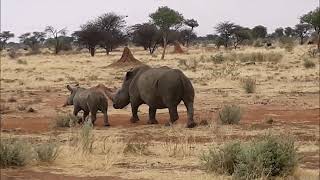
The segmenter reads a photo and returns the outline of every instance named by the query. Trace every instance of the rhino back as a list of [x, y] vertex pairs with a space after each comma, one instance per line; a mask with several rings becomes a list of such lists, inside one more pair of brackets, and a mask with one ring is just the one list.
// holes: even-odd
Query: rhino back
[[89, 90], [85, 89], [79, 89], [75, 96], [73, 100], [74, 106], [76, 106], [83, 110], [88, 111], [87, 103], [87, 99], [90, 92]]
[[181, 71], [175, 69], [165, 68], [155, 68], [144, 72], [139, 78], [137, 82], [137, 89], [141, 98], [144, 102], [150, 106], [155, 106], [159, 108], [166, 108], [168, 104], [178, 104], [181, 100], [183, 96], [183, 90], [184, 90], [182, 81], [181, 77]]

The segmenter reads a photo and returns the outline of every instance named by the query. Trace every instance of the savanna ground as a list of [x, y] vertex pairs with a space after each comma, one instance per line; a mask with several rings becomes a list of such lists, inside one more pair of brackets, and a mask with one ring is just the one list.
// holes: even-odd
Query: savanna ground
[[[186, 121], [186, 111], [183, 104], [178, 106], [180, 118], [174, 126], [165, 128], [164, 123], [169, 119], [168, 110], [158, 110], [157, 118], [160, 123], [156, 125], [147, 125], [148, 110], [146, 105], [139, 108], [140, 122], [132, 125], [129, 120], [131, 115], [130, 107], [120, 110], [115, 110], [109, 101], [109, 119], [111, 127], [103, 127], [102, 113], [100, 114], [93, 131], [93, 152], [85, 154], [74, 144], [80, 130], [79, 126], [68, 128], [54, 128], [52, 125], [59, 114], [72, 113], [72, 107], [62, 108], [66, 97], [69, 93], [66, 88], [66, 84], [74, 84], [78, 81], [82, 87], [90, 87], [102, 83], [109, 87], [120, 87], [123, 76], [127, 68], [111, 68], [107, 66], [121, 57], [121, 51], [114, 52], [107, 57], [104, 52], [98, 53], [92, 59], [87, 52], [70, 54], [55, 55], [47, 54], [22, 56], [17, 59], [10, 59], [4, 52], [1, 57], [1, 137], [18, 137], [32, 143], [37, 143], [52, 140], [59, 143], [59, 153], [57, 158], [52, 164], [32, 163], [22, 168], [1, 169], [1, 179], [146, 179], [227, 179], [231, 177], [208, 173], [201, 167], [199, 157], [204, 152], [210, 147], [217, 147], [232, 140], [247, 141], [252, 138], [266, 134], [289, 134], [295, 138], [299, 156], [299, 166], [291, 178], [302, 179], [319, 179], [319, 59], [308, 55], [309, 46], [297, 46], [293, 51], [289, 52], [284, 49], [277, 48], [271, 49], [250, 47], [227, 51], [206, 47], [193, 47], [183, 54], [173, 54], [170, 48], [165, 60], [160, 60], [161, 49], [151, 56], [140, 48], [130, 47], [135, 57], [144, 63], [153, 66], [167, 66], [181, 69], [192, 81], [196, 92], [195, 103], [195, 119], [197, 123], [207, 121], [209, 125], [200, 125], [192, 129], [184, 128]], [[228, 104], [240, 105], [243, 115], [238, 125], [223, 125], [217, 121], [217, 113], [222, 106]], [[259, 52], [273, 56], [283, 56], [280, 60], [273, 58], [252, 63], [245, 60], [253, 52]], [[241, 80], [248, 77], [256, 79], [256, 92], [249, 94], [242, 88]], [[316, 64], [314, 68], [305, 68], [303, 64], [306, 57]], [[136, 152], [128, 152], [123, 150], [133, 143], [139, 147]], [[224, 58], [221, 63], [217, 58], [219, 53], [223, 53]], [[35, 112], [28, 112], [31, 107]], [[267, 123], [271, 118], [273, 123]]]

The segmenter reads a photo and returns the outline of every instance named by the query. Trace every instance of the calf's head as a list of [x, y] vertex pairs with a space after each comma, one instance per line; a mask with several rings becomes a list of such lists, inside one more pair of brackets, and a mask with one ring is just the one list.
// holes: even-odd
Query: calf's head
[[73, 105], [73, 100], [76, 93], [79, 88], [79, 87], [78, 83], [75, 87], [73, 87], [69, 85], [67, 85], [67, 88], [71, 93], [68, 97], [64, 105], [62, 106], [64, 107], [69, 105]]

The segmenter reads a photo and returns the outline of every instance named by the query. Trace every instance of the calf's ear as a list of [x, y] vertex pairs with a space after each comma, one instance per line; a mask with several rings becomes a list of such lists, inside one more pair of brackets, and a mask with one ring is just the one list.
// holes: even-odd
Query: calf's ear
[[73, 88], [69, 85], [67, 85], [67, 89], [72, 92]]

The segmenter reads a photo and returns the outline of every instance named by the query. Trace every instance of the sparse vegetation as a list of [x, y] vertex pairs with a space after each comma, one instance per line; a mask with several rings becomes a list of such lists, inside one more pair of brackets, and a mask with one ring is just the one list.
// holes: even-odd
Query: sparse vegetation
[[76, 123], [77, 121], [78, 123], [78, 118], [73, 115], [69, 114], [60, 114], [56, 117], [54, 126], [57, 127], [71, 127], [75, 125]]
[[52, 162], [56, 159], [58, 155], [59, 149], [57, 144], [53, 142], [45, 142], [47, 143], [42, 143], [37, 145], [35, 148], [35, 150], [38, 156], [38, 160], [42, 162]]
[[304, 59], [304, 63], [303, 64], [305, 68], [309, 69], [310, 68], [314, 68], [315, 66], [315, 64], [312, 60], [308, 59]]
[[218, 121], [219, 119], [222, 124], [238, 124], [241, 119], [242, 114], [241, 111], [240, 107], [236, 105], [226, 105], [219, 111], [218, 116]]
[[27, 65], [27, 61], [25, 60], [18, 59], [17, 62], [18, 64]]
[[127, 154], [133, 154], [144, 155], [148, 155], [150, 152], [148, 148], [149, 147], [149, 143], [148, 142], [144, 142], [140, 141], [136, 142], [129, 141], [126, 145], [124, 149], [124, 153]]
[[242, 80], [242, 86], [246, 92], [247, 93], [254, 93], [256, 88], [256, 80], [251, 78], [246, 78]]
[[0, 145], [0, 166], [2, 167], [19, 166], [23, 166], [27, 164], [31, 159], [33, 155], [32, 156], [31, 146], [24, 141], [12, 138], [6, 139], [1, 138]]
[[282, 176], [287, 176], [293, 173], [297, 165], [297, 151], [294, 146], [294, 142], [292, 138], [286, 136], [266, 135], [261, 138], [257, 138], [251, 142], [244, 144], [237, 142], [232, 142], [224, 145], [217, 150], [210, 148], [209, 152], [202, 154], [201, 159], [203, 165], [207, 170], [218, 173], [231, 175], [237, 179], [254, 179], [263, 177]]
[[94, 140], [94, 136], [92, 131], [93, 129], [93, 125], [91, 121], [89, 120], [87, 121], [85, 121], [81, 128], [80, 133], [79, 140], [80, 138], [80, 145], [81, 149], [84, 154], [88, 153], [92, 153], [93, 149]]

